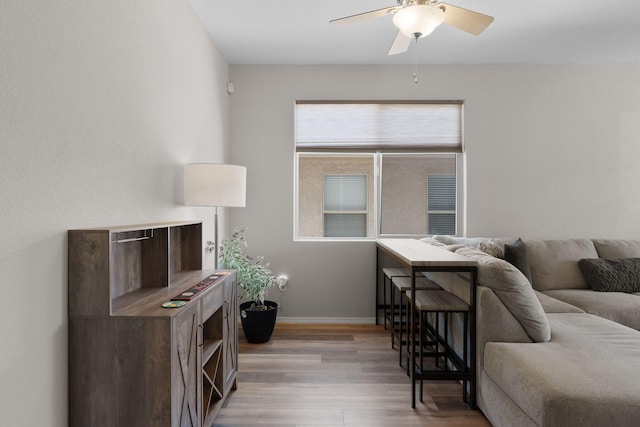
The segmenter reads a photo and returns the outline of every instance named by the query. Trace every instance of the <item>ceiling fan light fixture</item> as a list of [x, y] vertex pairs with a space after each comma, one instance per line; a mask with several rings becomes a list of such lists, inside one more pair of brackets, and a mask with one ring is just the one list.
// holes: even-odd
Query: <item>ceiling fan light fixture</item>
[[404, 35], [410, 38], [420, 38], [428, 35], [436, 29], [444, 20], [444, 12], [441, 8], [431, 5], [413, 5], [399, 10], [393, 17], [393, 23]]

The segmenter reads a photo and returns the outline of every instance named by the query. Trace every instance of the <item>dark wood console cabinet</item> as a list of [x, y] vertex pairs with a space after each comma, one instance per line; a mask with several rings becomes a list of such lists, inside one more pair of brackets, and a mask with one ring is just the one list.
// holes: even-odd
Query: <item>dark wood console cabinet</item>
[[[80, 427], [92, 426], [159, 427], [211, 426], [229, 392], [236, 387], [237, 359], [237, 329], [236, 272], [229, 270], [215, 271], [202, 269], [202, 224], [198, 222], [175, 222], [122, 227], [110, 227], [68, 231], [69, 386], [69, 425]], [[179, 308], [163, 308], [162, 304], [215, 273], [223, 277], [197, 294], [184, 306]]]

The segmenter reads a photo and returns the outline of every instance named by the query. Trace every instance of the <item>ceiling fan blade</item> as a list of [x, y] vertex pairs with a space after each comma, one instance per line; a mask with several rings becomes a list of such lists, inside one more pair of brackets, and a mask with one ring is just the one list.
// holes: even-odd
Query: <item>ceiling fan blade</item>
[[445, 23], [474, 35], [478, 35], [484, 31], [495, 19], [491, 16], [485, 15], [477, 12], [443, 3], [440, 3], [436, 6], [444, 9], [444, 23]]
[[408, 50], [413, 39], [404, 35], [402, 32], [398, 31], [397, 35], [387, 55], [393, 55], [403, 53]]
[[394, 13], [397, 9], [401, 8], [396, 6], [394, 7], [389, 7], [358, 14], [336, 19], [330, 21], [330, 24], [338, 25], [349, 24], [360, 22], [385, 16]]

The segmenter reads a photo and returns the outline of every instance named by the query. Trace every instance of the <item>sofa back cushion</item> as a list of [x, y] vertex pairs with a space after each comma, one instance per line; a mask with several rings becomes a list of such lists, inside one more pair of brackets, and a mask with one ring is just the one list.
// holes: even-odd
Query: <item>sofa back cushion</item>
[[478, 285], [485, 286], [492, 289], [500, 300], [518, 321], [531, 339], [535, 342], [546, 342], [551, 338], [550, 327], [546, 315], [528, 280], [518, 269], [508, 262], [489, 255], [476, 248], [464, 247], [457, 250], [456, 253], [472, 258], [478, 262], [478, 272], [477, 281]]
[[598, 254], [600, 258], [611, 259], [634, 258], [640, 258], [640, 240], [625, 240], [603, 239], [594, 239], [593, 242]]
[[598, 254], [592, 241], [587, 239], [567, 239], [565, 240], [541, 240], [525, 241], [532, 280], [532, 284], [535, 289], [541, 291], [555, 289], [585, 289], [589, 287], [578, 266], [578, 260], [585, 258], [597, 258]]

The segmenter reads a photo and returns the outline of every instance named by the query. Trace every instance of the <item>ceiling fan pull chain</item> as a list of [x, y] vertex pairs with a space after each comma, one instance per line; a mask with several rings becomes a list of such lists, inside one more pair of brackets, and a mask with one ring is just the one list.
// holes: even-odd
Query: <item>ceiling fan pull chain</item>
[[413, 75], [414, 83], [418, 85], [417, 66], [417, 49], [418, 37], [416, 37], [415, 40], [415, 44], [413, 50]]

